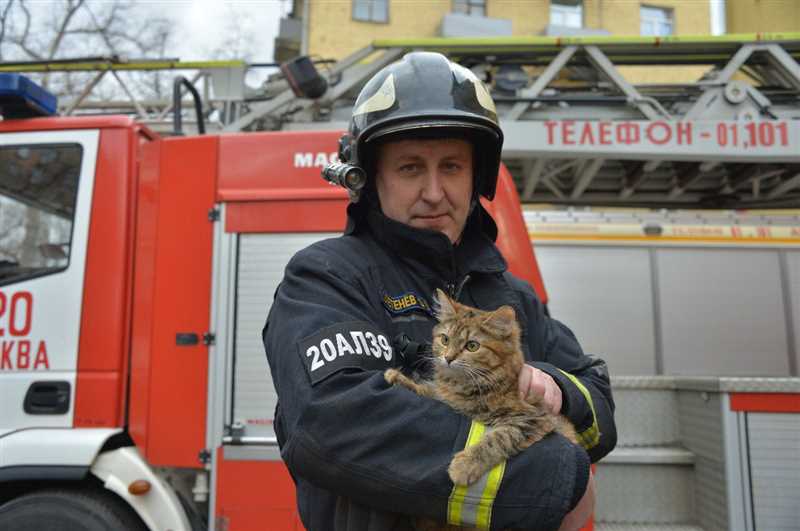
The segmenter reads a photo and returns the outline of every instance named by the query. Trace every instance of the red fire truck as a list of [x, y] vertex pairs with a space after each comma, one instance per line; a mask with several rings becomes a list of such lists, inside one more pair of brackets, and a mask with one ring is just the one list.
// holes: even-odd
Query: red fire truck
[[[36, 529], [49, 528], [185, 530], [302, 529], [296, 513], [293, 484], [280, 458], [271, 422], [275, 399], [259, 333], [286, 262], [298, 248], [344, 229], [347, 194], [320, 179], [320, 169], [334, 157], [339, 132], [287, 132], [161, 137], [127, 117], [18, 117], [17, 108], [49, 106], [37, 88], [18, 76], [0, 84], [0, 102], [7, 118], [0, 123], [0, 488], [0, 529]], [[500, 247], [515, 273], [528, 279], [546, 299], [512, 179], [503, 168], [495, 201], [488, 205], [500, 227]]]

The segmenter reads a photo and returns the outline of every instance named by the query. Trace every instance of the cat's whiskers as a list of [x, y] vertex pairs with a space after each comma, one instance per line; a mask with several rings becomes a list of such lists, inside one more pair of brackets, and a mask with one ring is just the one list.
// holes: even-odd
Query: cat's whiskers
[[430, 366], [434, 368], [439, 367], [447, 367], [448, 364], [442, 352], [434, 346], [434, 347], [427, 349], [423, 350], [419, 353], [419, 357], [426, 360], [430, 362]]
[[492, 371], [484, 367], [478, 366], [471, 366], [471, 370], [478, 376], [482, 379], [489, 383], [491, 388], [497, 388], [497, 379]]
[[[484, 396], [484, 389], [474, 371], [475, 368], [470, 366], [464, 362], [459, 363], [459, 365], [463, 370], [463, 374], [465, 374], [472, 382], [476, 391], [477, 391], [479, 400], [482, 400]], [[457, 363], [461, 360], [456, 360]]]
[[494, 390], [498, 387], [496, 379], [493, 376], [490, 371], [478, 366], [472, 365], [463, 360], [460, 364], [464, 372], [472, 381], [476, 390], [481, 397], [486, 393]]

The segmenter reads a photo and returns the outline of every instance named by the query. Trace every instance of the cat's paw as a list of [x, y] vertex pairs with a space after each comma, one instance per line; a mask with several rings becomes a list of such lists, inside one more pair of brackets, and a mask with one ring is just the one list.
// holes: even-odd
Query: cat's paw
[[402, 374], [399, 370], [394, 368], [389, 368], [384, 373], [384, 380], [391, 385], [395, 384]]
[[485, 472], [484, 467], [474, 458], [469, 456], [462, 451], [456, 454], [450, 464], [448, 470], [449, 476], [455, 485], [469, 485], [475, 483]]

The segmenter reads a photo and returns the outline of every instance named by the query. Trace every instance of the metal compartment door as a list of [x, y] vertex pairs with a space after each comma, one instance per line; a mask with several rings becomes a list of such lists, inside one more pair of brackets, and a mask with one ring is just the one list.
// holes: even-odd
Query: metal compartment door
[[321, 239], [338, 236], [334, 233], [302, 233], [298, 234], [244, 234], [239, 237], [239, 244], [235, 309], [236, 315], [234, 342], [234, 370], [231, 419], [233, 424], [248, 441], [254, 438], [274, 438], [273, 416], [277, 399], [262, 342], [261, 333], [273, 300], [274, 293], [282, 278], [287, 263], [296, 252]]
[[[295, 503], [294, 484], [281, 459], [273, 426], [274, 411], [277, 399], [260, 335], [272, 303], [274, 293], [282, 279], [286, 265], [297, 251], [319, 240], [338, 235], [334, 233], [308, 233], [236, 234], [224, 232], [224, 227], [218, 227], [215, 257], [215, 303], [211, 306], [218, 338], [214, 348], [209, 410], [210, 427], [208, 435], [209, 447], [215, 449], [212, 472], [212, 498], [211, 509], [215, 529], [257, 528], [269, 520], [271, 529], [283, 531], [302, 529]], [[266, 490], [262, 487], [265, 481], [271, 486]]]

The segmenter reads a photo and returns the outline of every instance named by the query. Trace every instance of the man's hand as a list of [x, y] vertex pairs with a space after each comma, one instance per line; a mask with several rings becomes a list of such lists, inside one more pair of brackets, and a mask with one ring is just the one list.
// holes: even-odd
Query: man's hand
[[543, 399], [544, 406], [552, 413], [557, 414], [561, 412], [562, 402], [562, 392], [552, 377], [546, 373], [532, 366], [525, 364], [519, 374], [518, 385], [521, 398], [531, 402], [537, 399]]

